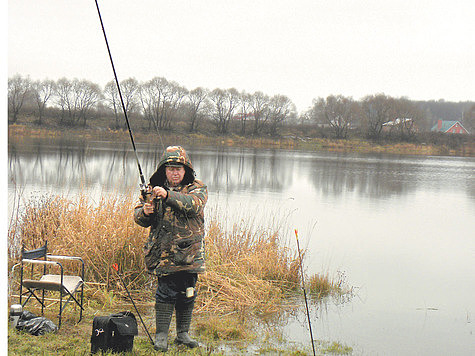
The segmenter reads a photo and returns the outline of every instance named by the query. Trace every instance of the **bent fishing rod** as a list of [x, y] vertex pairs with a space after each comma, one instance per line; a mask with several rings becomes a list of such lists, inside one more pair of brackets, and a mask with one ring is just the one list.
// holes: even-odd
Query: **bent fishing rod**
[[310, 315], [307, 298], [305, 286], [304, 274], [303, 270], [302, 261], [302, 257], [300, 251], [299, 241], [298, 236], [298, 231], [299, 230], [295, 229], [295, 233], [296, 239], [299, 258], [299, 263], [302, 281], [302, 286], [306, 308], [307, 317], [309, 326], [309, 329], [312, 347], [313, 353], [314, 356], [316, 355], [313, 336]]
[[130, 138], [135, 155], [135, 157], [139, 173], [141, 183], [140, 184], [140, 190], [144, 199], [144, 200], [148, 201], [150, 194], [148, 191], [148, 186], [145, 182], [145, 180], [139, 160], [136, 148], [134, 139], [128, 118], [122, 94], [115, 68], [110, 48], [104, 26], [101, 14], [97, 0], [95, 2], [100, 22], [106, 45], [116, 84], [122, 107]]

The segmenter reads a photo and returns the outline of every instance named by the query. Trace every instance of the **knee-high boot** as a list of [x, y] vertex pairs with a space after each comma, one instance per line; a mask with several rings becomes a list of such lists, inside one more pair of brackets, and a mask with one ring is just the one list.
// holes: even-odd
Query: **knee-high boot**
[[199, 347], [199, 343], [191, 338], [188, 334], [191, 322], [192, 317], [192, 313], [194, 306], [194, 299], [185, 303], [181, 301], [177, 302], [175, 306], [176, 314], [176, 329], [177, 335], [175, 341], [176, 344], [181, 344], [191, 348]]
[[158, 351], [162, 351], [164, 352], [168, 350], [168, 336], [169, 328], [173, 312], [175, 307], [174, 304], [162, 303], [158, 302], [155, 304], [156, 314], [156, 335], [154, 349]]

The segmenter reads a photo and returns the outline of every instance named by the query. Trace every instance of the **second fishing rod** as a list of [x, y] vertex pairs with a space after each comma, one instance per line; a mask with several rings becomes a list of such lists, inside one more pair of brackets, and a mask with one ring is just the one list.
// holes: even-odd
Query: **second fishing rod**
[[303, 265], [302, 256], [300, 251], [300, 247], [298, 235], [298, 230], [296, 229], [294, 230], [295, 234], [296, 240], [299, 259], [299, 264], [301, 275], [302, 283], [302, 287], [303, 291], [307, 317], [311, 342], [313, 353], [314, 356], [316, 356], [312, 327], [309, 308], [308, 303], [306, 290], [305, 285], [305, 283]]

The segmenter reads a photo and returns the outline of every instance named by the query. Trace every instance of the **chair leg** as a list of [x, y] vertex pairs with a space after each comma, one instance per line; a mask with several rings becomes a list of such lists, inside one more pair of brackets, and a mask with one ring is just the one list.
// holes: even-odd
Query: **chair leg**
[[45, 303], [36, 295], [32, 289], [28, 288], [28, 290], [29, 294], [27, 299], [26, 300], [22, 305], [24, 307], [28, 302], [32, 296], [42, 305], [42, 311]]
[[42, 293], [42, 297], [41, 308], [41, 312], [43, 316], [44, 314], [44, 301], [45, 295], [45, 291], [43, 288]]
[[80, 317], [78, 323], [82, 320], [82, 313], [84, 308], [83, 307], [83, 292], [84, 284], [82, 284], [81, 289], [81, 295], [80, 312]]
[[60, 300], [59, 309], [58, 324], [58, 328], [59, 330], [61, 325], [62, 309], [63, 309], [62, 304], [63, 300], [62, 297], [63, 295], [61, 291], [60, 292]]
[[[62, 314], [62, 313], [67, 306], [70, 302], [74, 302], [74, 307], [79, 306], [80, 310], [80, 317], [78, 321], [78, 324], [82, 319], [82, 314], [84, 309], [83, 304], [83, 286], [81, 286], [81, 296], [80, 301], [74, 296], [75, 292], [73, 294], [66, 290], [60, 294], [60, 309], [58, 317], [59, 321], [59, 325], [61, 324]], [[69, 297], [63, 301], [63, 295]]]
[[[70, 302], [74, 302], [75, 306], [79, 306], [80, 310], [80, 314], [79, 318], [78, 323], [82, 320], [84, 307], [83, 308], [84, 294], [84, 287], [85, 286], [81, 285], [81, 289], [80, 298], [74, 296], [75, 293], [72, 294], [67, 290], [60, 292], [59, 301], [58, 326], [58, 330], [61, 326], [62, 320], [62, 314], [64, 310]], [[26, 300], [23, 300], [23, 294], [20, 294], [20, 302], [23, 307], [27, 304], [32, 296], [41, 304], [42, 314], [43, 316], [44, 312], [44, 308], [46, 308], [44, 301], [45, 295], [45, 291], [42, 289], [43, 295], [41, 296], [36, 295], [35, 290], [27, 287], [28, 293], [27, 297], [25, 293]], [[67, 298], [63, 297], [70, 296]]]

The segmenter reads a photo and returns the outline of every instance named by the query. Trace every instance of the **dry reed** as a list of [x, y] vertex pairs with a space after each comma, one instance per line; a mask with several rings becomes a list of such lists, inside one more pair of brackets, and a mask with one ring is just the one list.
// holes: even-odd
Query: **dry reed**
[[[55, 254], [82, 256], [86, 265], [86, 279], [90, 297], [103, 295], [105, 288], [109, 297], [111, 292], [124, 293], [115, 273], [111, 268], [112, 264], [118, 263], [123, 274], [123, 279], [136, 298], [151, 301], [153, 293], [149, 285], [154, 279], [145, 272], [142, 250], [148, 231], [133, 222], [133, 211], [136, 199], [130, 196], [103, 197], [97, 204], [92, 204], [83, 193], [74, 200], [69, 200], [59, 196], [49, 196], [28, 202], [20, 219], [20, 229], [16, 228], [17, 237], [9, 230], [10, 240], [16, 239], [27, 249], [37, 248], [48, 241], [49, 250]], [[296, 254], [284, 246], [279, 239], [279, 229], [253, 229], [252, 224], [243, 221], [227, 231], [220, 225], [219, 217], [210, 217], [205, 238], [207, 272], [200, 276], [197, 310], [224, 313], [242, 313], [265, 314], [280, 311], [288, 293], [298, 290], [300, 281]], [[11, 266], [18, 258], [18, 245], [15, 251], [9, 252]]]

